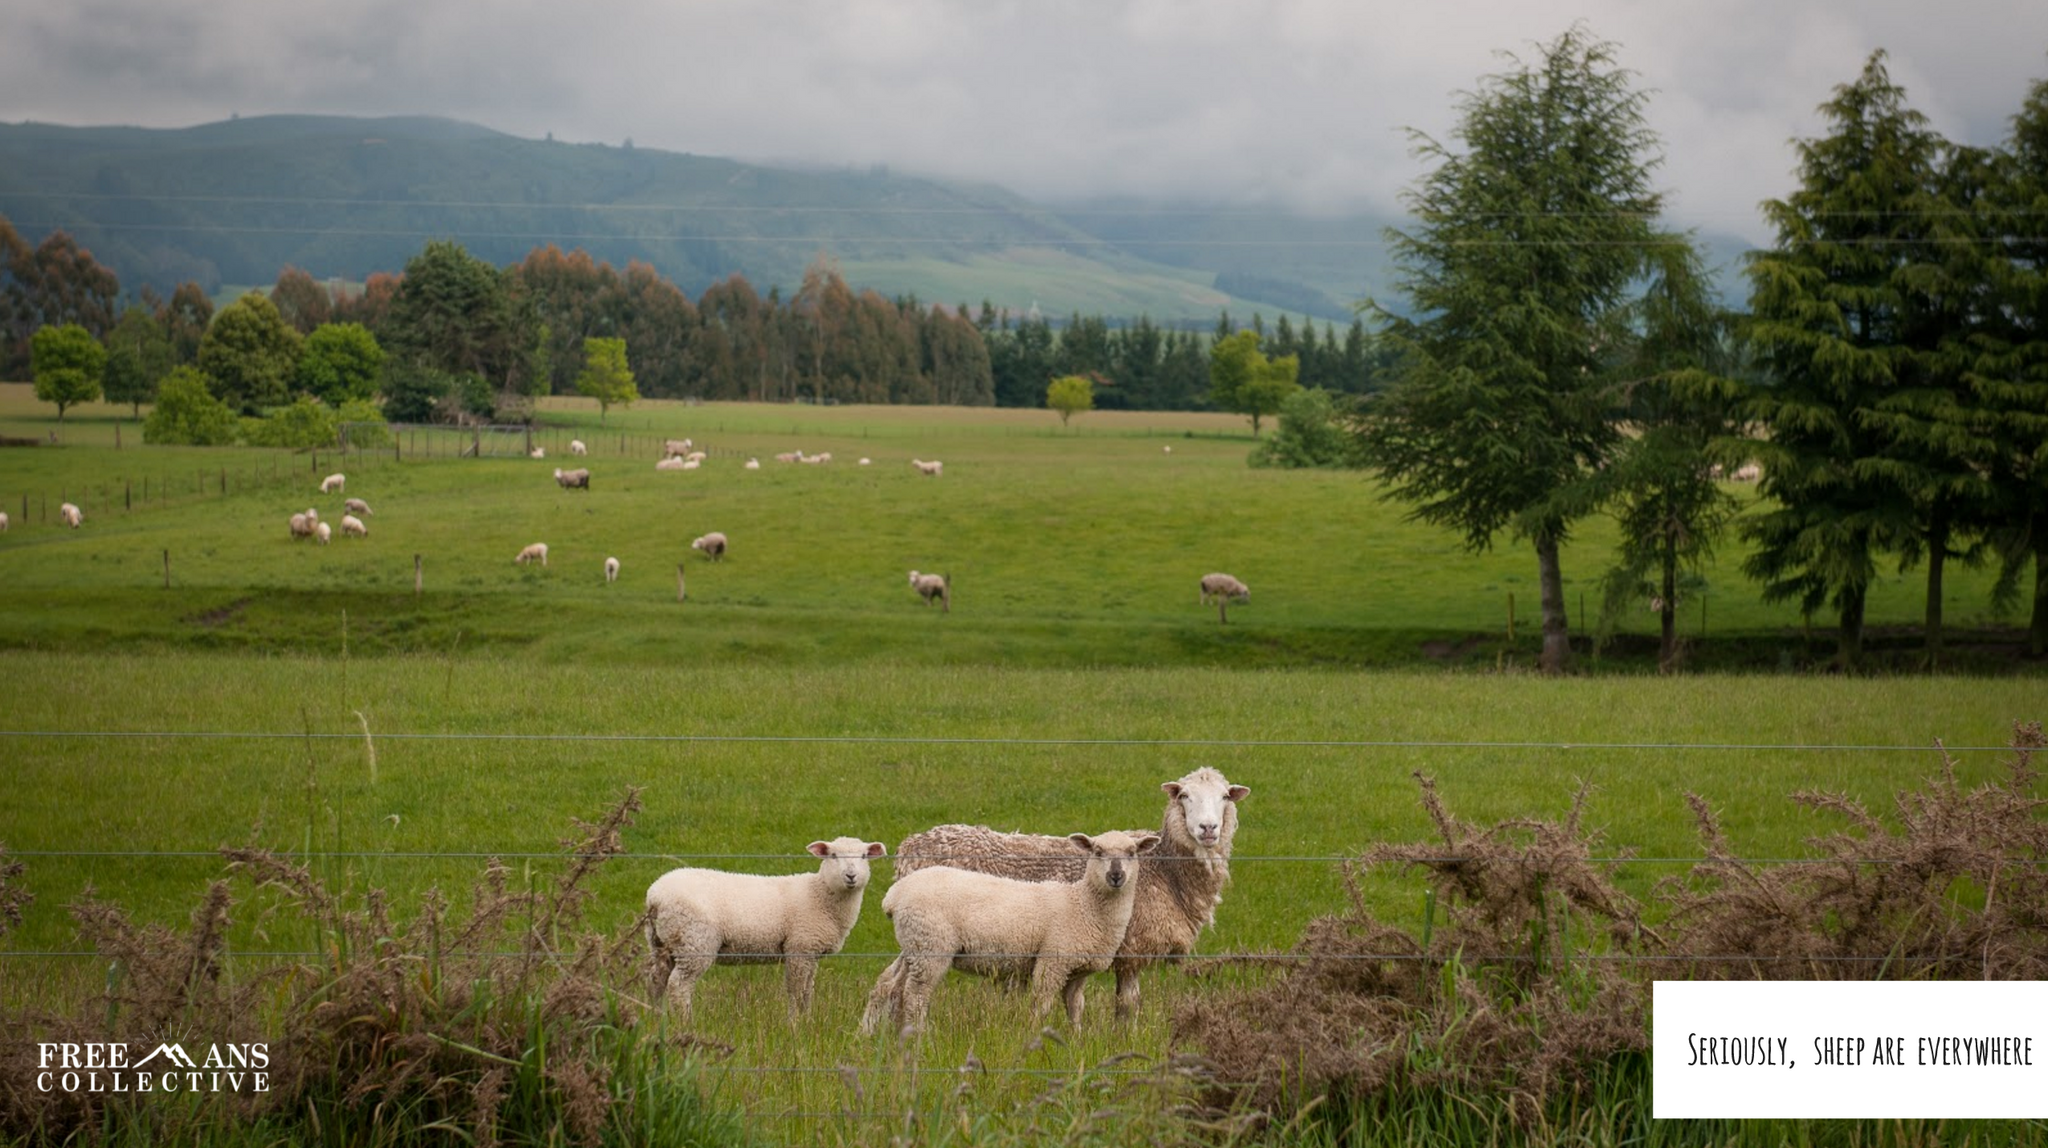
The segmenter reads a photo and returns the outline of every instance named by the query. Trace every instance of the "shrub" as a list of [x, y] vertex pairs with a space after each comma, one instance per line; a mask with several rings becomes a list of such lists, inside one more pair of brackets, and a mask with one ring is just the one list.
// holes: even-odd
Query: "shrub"
[[209, 380], [196, 368], [186, 366], [173, 369], [160, 384], [154, 408], [144, 423], [143, 435], [145, 443], [185, 445], [225, 445], [233, 443], [239, 435], [239, 426], [234, 411], [212, 395]]
[[1297, 390], [1280, 405], [1279, 423], [1274, 435], [1254, 448], [1247, 460], [1254, 467], [1308, 468], [1350, 465], [1350, 440], [1336, 421], [1335, 400], [1331, 393], [1320, 388]]
[[291, 405], [270, 410], [263, 419], [243, 419], [243, 436], [250, 444], [303, 451], [331, 447], [339, 441], [339, 421], [336, 412], [312, 396], [303, 396]]

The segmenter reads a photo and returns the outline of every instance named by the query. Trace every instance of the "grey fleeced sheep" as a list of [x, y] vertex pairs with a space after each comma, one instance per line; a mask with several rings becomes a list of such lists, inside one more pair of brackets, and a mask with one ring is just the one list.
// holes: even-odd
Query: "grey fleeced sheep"
[[1030, 983], [1035, 1021], [1050, 1010], [1056, 998], [1063, 998], [1071, 1024], [1078, 1027], [1082, 1017], [1082, 988], [1088, 975], [1110, 968], [1132, 919], [1139, 877], [1150, 864], [1137, 861], [1161, 843], [1158, 834], [1111, 831], [1092, 837], [1077, 833], [1059, 841], [1082, 872], [1069, 881], [1021, 880], [946, 866], [931, 866], [897, 878], [884, 899], [884, 911], [892, 918], [901, 954], [880, 975], [861, 1020], [861, 1032], [871, 1032], [885, 1015], [896, 1029], [922, 1029], [931, 997], [947, 969]]
[[1213, 601], [1226, 599], [1249, 602], [1249, 590], [1246, 584], [1231, 575], [1223, 573], [1212, 573], [1201, 577], [1198, 604], [1205, 605]]
[[[1230, 878], [1228, 864], [1238, 820], [1237, 804], [1250, 794], [1247, 787], [1230, 783], [1218, 770], [1204, 766], [1160, 787], [1169, 796], [1158, 833], [1163, 842], [1140, 871], [1132, 920], [1115, 961], [1118, 1016], [1131, 1016], [1140, 1001], [1139, 971], [1147, 965], [1190, 955], [1201, 932], [1210, 925]], [[1032, 881], [1073, 881], [1083, 867], [1064, 838], [995, 831], [985, 827], [954, 824], [935, 827], [905, 839], [898, 848], [897, 878], [932, 866], [950, 866]]]
[[589, 489], [590, 471], [585, 468], [578, 468], [566, 471], [560, 468], [555, 468], [554, 477], [560, 487], [567, 489]]
[[942, 604], [942, 612], [950, 613], [950, 580], [948, 575], [922, 573], [912, 569], [909, 573], [909, 584], [922, 598], [927, 607], [936, 599]]
[[691, 542], [691, 548], [702, 552], [713, 561], [720, 561], [727, 548], [727, 538], [723, 533], [714, 531], [699, 537]]
[[696, 868], [674, 869], [655, 881], [647, 891], [647, 933], [652, 959], [653, 992], [663, 994], [687, 1024], [695, 983], [712, 964], [783, 963], [792, 1017], [809, 1008], [819, 958], [838, 952], [857, 919], [870, 873], [870, 861], [887, 853], [885, 845], [842, 836], [830, 842], [814, 841], [806, 848], [822, 861], [816, 872], [782, 876], [765, 876]]

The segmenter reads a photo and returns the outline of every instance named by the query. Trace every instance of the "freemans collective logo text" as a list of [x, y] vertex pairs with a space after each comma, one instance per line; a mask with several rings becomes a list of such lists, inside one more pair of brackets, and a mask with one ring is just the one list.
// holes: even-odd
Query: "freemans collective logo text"
[[80, 1042], [38, 1043], [37, 1089], [44, 1092], [144, 1093], [161, 1092], [264, 1092], [269, 1090], [269, 1054], [265, 1043], [212, 1044], [188, 1050], [183, 1044], [161, 1043], [137, 1057], [137, 1049], [124, 1043]]

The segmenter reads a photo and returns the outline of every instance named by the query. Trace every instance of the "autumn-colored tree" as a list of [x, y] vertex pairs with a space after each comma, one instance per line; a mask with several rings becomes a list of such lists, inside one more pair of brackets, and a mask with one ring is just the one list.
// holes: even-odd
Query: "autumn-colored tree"
[[77, 324], [44, 326], [31, 337], [35, 397], [56, 404], [60, 423], [68, 406], [97, 399], [101, 394], [101, 374], [106, 358], [105, 348], [83, 327]]
[[327, 288], [313, 279], [310, 274], [296, 267], [288, 266], [282, 270], [269, 295], [285, 321], [301, 334], [310, 334], [318, 327], [330, 321], [333, 309], [332, 299]]
[[401, 282], [401, 275], [380, 272], [369, 275], [361, 292], [342, 292], [335, 297], [331, 312], [331, 321], [345, 323], [352, 322], [362, 326], [374, 335], [381, 331]]

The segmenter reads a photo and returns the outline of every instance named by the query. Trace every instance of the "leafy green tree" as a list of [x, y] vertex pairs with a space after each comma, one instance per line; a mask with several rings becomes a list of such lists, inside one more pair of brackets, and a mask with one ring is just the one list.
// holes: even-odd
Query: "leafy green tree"
[[172, 345], [174, 364], [185, 365], [196, 362], [199, 348], [213, 317], [214, 309], [210, 298], [196, 282], [186, 281], [177, 286], [170, 297], [158, 310], [157, 317]]
[[1075, 374], [1062, 376], [1051, 381], [1046, 390], [1046, 406], [1059, 414], [1062, 426], [1066, 426], [1072, 415], [1094, 409], [1094, 383], [1088, 376]]
[[1259, 435], [1263, 418], [1277, 414], [1288, 398], [1300, 390], [1298, 380], [1299, 360], [1291, 355], [1269, 360], [1259, 349], [1261, 336], [1254, 327], [1232, 333], [1211, 346], [1209, 401], [1219, 408], [1247, 415], [1251, 418], [1254, 437]]
[[1504, 74], [1489, 77], [1464, 99], [1454, 136], [1463, 151], [1414, 131], [1417, 153], [1436, 166], [1406, 197], [1417, 225], [1388, 233], [1408, 314], [1375, 308], [1398, 364], [1390, 387], [1370, 398], [1356, 427], [1363, 462], [1387, 482], [1387, 497], [1417, 504], [1410, 517], [1460, 531], [1469, 549], [1484, 550], [1503, 529], [1534, 545], [1543, 623], [1542, 670], [1561, 673], [1570, 655], [1559, 552], [1575, 519], [1590, 509], [1559, 498], [1603, 461], [1618, 433], [1608, 418], [1609, 379], [1602, 350], [1622, 344], [1629, 333], [1629, 291], [1643, 273], [1662, 199], [1649, 185], [1657, 141], [1644, 116], [1645, 97], [1615, 60], [1615, 48], [1574, 27]]
[[517, 389], [535, 374], [530, 357], [539, 333], [521, 321], [540, 322], [538, 310], [515, 308], [503, 273], [471, 255], [457, 243], [436, 240], [406, 264], [405, 274], [376, 333], [383, 348], [399, 362], [452, 376], [469, 375], [485, 379], [491, 389]]
[[145, 419], [143, 430], [144, 442], [152, 444], [189, 445], [207, 446], [232, 444], [238, 436], [239, 425], [233, 410], [214, 396], [209, 380], [196, 367], [183, 366], [172, 369], [161, 381], [152, 413]]
[[1866, 601], [1885, 551], [1905, 551], [1923, 536], [1914, 479], [1902, 473], [1895, 432], [1879, 416], [1880, 406], [1900, 393], [1902, 374], [1913, 370], [1915, 349], [1905, 345], [1912, 304], [1901, 273], [1925, 238], [1942, 143], [1889, 78], [1881, 50], [1820, 109], [1831, 130], [1825, 137], [1798, 142], [1800, 189], [1763, 207], [1778, 235], [1774, 248], [1753, 255], [1746, 270], [1752, 286], [1748, 339], [1770, 380], [1747, 403], [1747, 414], [1766, 432], [1754, 447], [1764, 465], [1760, 490], [1776, 507], [1745, 518], [1741, 531], [1756, 547], [1742, 569], [1762, 584], [1766, 601], [1796, 600], [1809, 615], [1826, 605], [1838, 611], [1837, 665], [1849, 670], [1860, 662]]
[[1349, 461], [1352, 443], [1337, 419], [1335, 399], [1329, 391], [1319, 388], [1302, 388], [1285, 400], [1280, 408], [1276, 432], [1253, 449], [1247, 462], [1253, 467], [1312, 468], [1341, 466]]
[[296, 402], [274, 409], [262, 418], [243, 420], [243, 439], [254, 445], [301, 451], [331, 447], [339, 442], [339, 419], [335, 410], [310, 395], [302, 395]]
[[336, 407], [350, 400], [366, 400], [375, 396], [387, 356], [367, 328], [355, 323], [327, 323], [316, 328], [307, 337], [298, 363], [297, 384], [300, 389]]
[[603, 422], [611, 405], [629, 405], [639, 398], [633, 374], [628, 365], [625, 339], [619, 338], [604, 338], [590, 337], [583, 342], [584, 365], [576, 381], [578, 392], [599, 401]]
[[195, 365], [211, 380], [218, 398], [240, 413], [255, 414], [266, 408], [288, 403], [304, 338], [286, 324], [270, 298], [253, 290], [218, 312], [201, 341]]
[[107, 351], [82, 325], [68, 323], [39, 328], [31, 338], [32, 366], [36, 399], [56, 404], [60, 423], [68, 406], [98, 399], [102, 392], [102, 375]]
[[456, 376], [431, 368], [396, 361], [387, 372], [384, 389], [384, 414], [390, 421], [398, 423], [427, 423], [435, 420], [445, 399], [460, 390]]
[[167, 335], [149, 306], [127, 307], [115, 328], [105, 340], [108, 352], [103, 378], [105, 396], [109, 402], [129, 402], [135, 416], [140, 417], [139, 405], [153, 400], [158, 384], [173, 365], [174, 351]]

